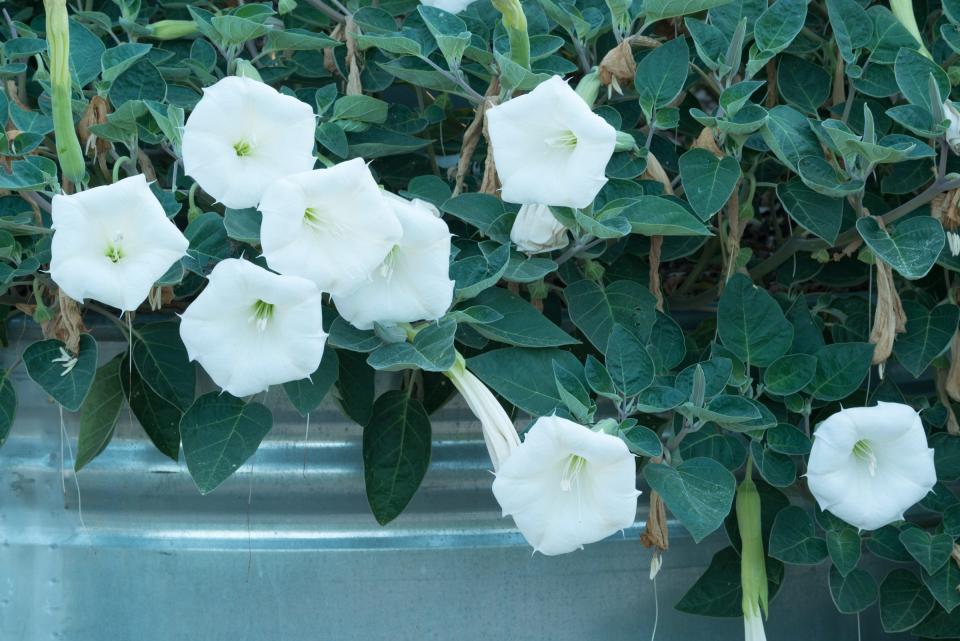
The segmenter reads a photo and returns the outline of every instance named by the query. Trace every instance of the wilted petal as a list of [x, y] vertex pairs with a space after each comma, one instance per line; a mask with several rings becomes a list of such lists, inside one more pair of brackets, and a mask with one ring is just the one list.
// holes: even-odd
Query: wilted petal
[[525, 204], [520, 208], [511, 230], [510, 237], [519, 250], [531, 254], [553, 251], [567, 246], [568, 240], [565, 226], [553, 216], [548, 206], [533, 204]]
[[452, 302], [454, 285], [448, 274], [451, 243], [451, 235], [446, 224], [438, 215], [436, 208], [426, 202], [418, 200], [411, 201], [383, 192], [402, 227], [402, 236], [383, 260], [362, 283], [346, 295], [333, 297], [340, 316], [359, 329], [371, 329], [375, 323], [387, 326], [407, 322], [438, 319], [445, 314]]
[[280, 276], [240, 258], [220, 261], [211, 273], [207, 286], [181, 316], [180, 333], [191, 360], [197, 360], [217, 385], [234, 396], [241, 397], [260, 392], [273, 385], [306, 378], [316, 370], [322, 358], [326, 337], [322, 329], [322, 294], [313, 282], [296, 276]]
[[296, 98], [282, 94], [266, 84], [244, 77], [228, 76], [207, 88], [186, 122], [182, 142], [184, 169], [205, 191], [228, 207], [241, 208], [256, 206], [266, 188], [278, 178], [311, 169], [315, 162], [313, 154], [316, 119], [310, 106]]
[[533, 91], [490, 109], [486, 115], [498, 175], [503, 185], [501, 196], [504, 201], [523, 204], [539, 204], [580, 208], [590, 205], [606, 181], [605, 168], [613, 153], [616, 142], [616, 130], [600, 117], [593, 113], [584, 101], [557, 75], [535, 87]]
[[263, 220], [261, 227], [261, 242], [264, 256], [271, 268], [281, 273], [301, 276], [314, 281], [321, 290], [336, 295], [346, 294], [365, 281], [400, 240], [403, 230], [391, 204], [380, 189], [363, 160], [354, 159], [329, 168], [300, 173], [280, 179], [267, 189], [260, 204]]
[[547, 555], [563, 554], [604, 538], [631, 525], [635, 517], [638, 492], [635, 487], [636, 470], [634, 457], [619, 438], [600, 432], [596, 432], [564, 418], [549, 416], [538, 419], [522, 443], [501, 466], [493, 485], [493, 491], [505, 515], [512, 516], [518, 528], [535, 550]]
[[915, 410], [904, 404], [880, 402], [876, 407], [849, 408], [835, 414], [820, 424], [815, 433], [807, 471], [808, 485], [822, 510], [828, 511], [861, 530], [874, 530], [901, 519], [907, 509], [925, 497], [937, 481], [933, 460], [934, 451], [929, 448], [921, 420]]
[[54, 231], [51, 248], [50, 275], [65, 293], [75, 300], [93, 299], [125, 311], [135, 310], [147, 297], [153, 285], [178, 260], [185, 255], [189, 243], [180, 231], [166, 216], [162, 206], [150, 189], [144, 175], [137, 175], [113, 183], [67, 196], [58, 194], [52, 200], [52, 227]]

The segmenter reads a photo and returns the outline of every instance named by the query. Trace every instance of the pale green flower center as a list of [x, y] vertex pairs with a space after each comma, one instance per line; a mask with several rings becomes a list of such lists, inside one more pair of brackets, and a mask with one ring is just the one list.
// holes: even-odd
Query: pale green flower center
[[586, 465], [586, 459], [577, 455], [571, 455], [565, 466], [560, 482], [561, 490], [566, 492], [571, 491], [573, 485]]
[[258, 299], [253, 305], [253, 310], [250, 321], [255, 323], [259, 331], [264, 331], [274, 312], [275, 305]]
[[328, 216], [324, 216], [322, 211], [318, 208], [313, 207], [309, 207], [304, 210], [303, 219], [304, 224], [316, 231], [327, 234], [339, 234], [344, 232], [344, 228], [335, 220]]
[[388, 253], [381, 265], [379, 269], [380, 274], [389, 281], [393, 276], [400, 254], [400, 245], [394, 245]]
[[125, 255], [122, 248], [122, 244], [123, 238], [122, 234], [117, 234], [108, 244], [104, 253], [110, 259], [112, 263], [118, 263]]
[[545, 141], [548, 146], [560, 149], [572, 149], [576, 147], [578, 142], [578, 138], [574, 132], [568, 130], [565, 132], [556, 136], [548, 137]]
[[238, 157], [242, 157], [250, 155], [252, 152], [252, 146], [248, 141], [243, 140], [236, 142], [233, 146], [235, 152]]
[[878, 467], [878, 461], [871, 445], [868, 440], [862, 439], [854, 443], [853, 452], [854, 457], [863, 462], [867, 463], [870, 475], [875, 477]]

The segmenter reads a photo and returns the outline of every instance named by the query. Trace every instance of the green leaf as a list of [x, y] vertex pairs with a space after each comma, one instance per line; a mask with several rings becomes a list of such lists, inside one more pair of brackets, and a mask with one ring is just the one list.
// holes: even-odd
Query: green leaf
[[327, 37], [321, 33], [308, 31], [301, 29], [290, 29], [280, 30], [274, 29], [266, 34], [266, 43], [263, 48], [262, 52], [283, 51], [316, 51], [327, 48], [338, 47], [344, 43]]
[[674, 388], [665, 386], [654, 385], [645, 389], [635, 400], [635, 407], [638, 412], [653, 414], [664, 412], [675, 408], [683, 403], [688, 398], [684, 393]]
[[816, 358], [807, 354], [790, 354], [781, 357], [774, 361], [764, 372], [763, 376], [764, 384], [768, 392], [780, 396], [786, 396], [800, 391], [812, 380], [816, 369]]
[[132, 43], [122, 43], [105, 51], [101, 57], [102, 73], [102, 79], [107, 82], [111, 82], [141, 58], [150, 52], [152, 45], [148, 44]]
[[679, 160], [680, 175], [687, 200], [702, 220], [706, 220], [722, 208], [733, 193], [741, 177], [741, 170], [738, 161], [729, 155], [719, 159], [707, 149], [694, 148], [683, 154]]
[[804, 184], [816, 192], [829, 197], [845, 197], [861, 191], [864, 187], [864, 180], [851, 178], [836, 169], [820, 156], [808, 156], [800, 159], [797, 164], [797, 170]]
[[[555, 364], [578, 377], [585, 384], [582, 366], [575, 356], [569, 352], [557, 349], [502, 348], [477, 355], [467, 360], [467, 368], [503, 398], [523, 411], [535, 416], [547, 416], [565, 405], [557, 389], [554, 374]], [[524, 376], [517, 376], [516, 372], [523, 372]]]
[[226, 393], [212, 392], [197, 398], [183, 416], [180, 426], [183, 451], [189, 472], [201, 493], [206, 494], [214, 490], [254, 454], [263, 439], [272, 428], [273, 420], [269, 409], [260, 403], [247, 403]]
[[767, 54], [774, 54], [786, 49], [803, 28], [807, 13], [807, 5], [806, 0], [778, 0], [759, 17], [754, 25], [754, 34], [755, 42], [759, 50]]
[[502, 318], [487, 324], [475, 326], [476, 331], [489, 339], [512, 345], [524, 347], [550, 347], [574, 344], [579, 342], [552, 323], [541, 313], [522, 298], [505, 289], [495, 287], [485, 290], [472, 300], [474, 304], [488, 307], [501, 314]]
[[110, 87], [109, 94], [111, 104], [117, 107], [128, 101], [143, 100], [166, 101], [168, 88], [165, 79], [155, 65], [146, 58], [137, 61], [117, 76]]
[[777, 88], [783, 100], [809, 114], [816, 114], [819, 108], [829, 96], [831, 87], [831, 79], [829, 74], [821, 67], [802, 58], [784, 54], [779, 59], [777, 67]]
[[260, 245], [260, 229], [262, 221], [262, 215], [256, 208], [236, 209], [226, 208], [223, 223], [227, 236], [232, 239], [254, 245]]
[[854, 0], [826, 0], [827, 8], [830, 24], [833, 29], [833, 33], [843, 59], [849, 64], [855, 63], [859, 50], [869, 45], [873, 35], [873, 24], [864, 8]]
[[933, 112], [931, 103], [929, 78], [932, 75], [942, 97], [946, 98], [950, 94], [951, 85], [946, 73], [941, 67], [917, 51], [902, 47], [897, 54], [894, 69], [897, 84], [906, 99], [912, 104], [920, 107], [929, 112]]
[[867, 11], [874, 23], [875, 43], [870, 46], [871, 52], [869, 62], [881, 65], [893, 65], [900, 50], [905, 47], [909, 49], [917, 50], [920, 44], [892, 13], [886, 6], [877, 4], [870, 7]]
[[766, 438], [767, 446], [773, 451], [790, 456], [801, 456], [809, 453], [812, 446], [810, 439], [799, 429], [789, 424], [781, 423], [766, 432]]
[[906, 569], [895, 569], [888, 574], [881, 583], [879, 591], [880, 619], [884, 630], [889, 633], [901, 632], [911, 629], [926, 617], [935, 605], [935, 601], [916, 575]]
[[867, 542], [867, 549], [876, 556], [888, 560], [901, 563], [906, 563], [911, 561], [911, 557], [902, 544], [899, 539], [899, 530], [894, 526], [890, 525], [879, 529], [873, 532]]
[[626, 430], [622, 429], [618, 432], [618, 436], [627, 444], [631, 452], [637, 455], [642, 456], [654, 457], [662, 455], [663, 449], [663, 445], [657, 433], [650, 429], [641, 425], [636, 425]]
[[732, 371], [732, 362], [729, 358], [721, 357], [714, 357], [709, 360], [690, 365], [680, 372], [675, 379], [674, 386], [688, 397], [692, 394], [693, 384], [696, 368], [699, 367], [704, 377], [704, 398], [709, 399], [723, 392], [730, 378]]
[[592, 402], [584, 384], [575, 374], [567, 370], [560, 364], [553, 362], [553, 371], [558, 394], [563, 403], [578, 422], [585, 423], [592, 423], [592, 418], [597, 406]]
[[960, 592], [957, 588], [960, 584], [960, 568], [954, 563], [948, 561], [938, 570], [932, 574], [923, 573], [921, 577], [923, 582], [942, 608], [948, 613], [952, 612], [960, 603]]
[[435, 39], [450, 69], [454, 69], [458, 67], [465, 50], [471, 41], [471, 35], [465, 22], [454, 14], [436, 7], [421, 4], [417, 8], [420, 15], [428, 29]]
[[506, 244], [510, 244], [510, 233], [516, 214], [516, 208], [504, 203], [496, 197], [488, 194], [468, 193], [450, 199], [443, 203], [441, 210], [476, 228], [484, 235], [493, 240]]
[[704, 420], [714, 421], [722, 427], [735, 432], [748, 432], [767, 429], [776, 425], [777, 419], [766, 406], [759, 402], [742, 396], [727, 394], [721, 394], [711, 399], [706, 408], [699, 409], [691, 407], [690, 411]]
[[178, 461], [180, 445], [180, 422], [184, 413], [177, 406], [158, 395], [145, 383], [135, 368], [130, 371], [129, 355], [121, 365], [120, 372], [120, 381], [130, 409], [145, 432], [159, 451], [174, 461]]
[[317, 369], [307, 378], [282, 384], [285, 394], [301, 417], [305, 417], [317, 408], [324, 399], [338, 377], [339, 371], [339, 359], [334, 349], [330, 348], [324, 350], [323, 357]]
[[803, 508], [796, 506], [788, 506], [780, 511], [775, 518], [769, 540], [769, 555], [786, 563], [801, 565], [816, 565], [825, 559], [828, 553], [826, 543], [823, 539], [816, 536], [812, 518]]
[[904, 277], [912, 280], [921, 278], [929, 272], [943, 248], [945, 241], [945, 234], [939, 221], [929, 216], [917, 216], [897, 222], [892, 228], [882, 229], [874, 217], [863, 217], [857, 220], [856, 227], [861, 236], [873, 252]]
[[9, 378], [9, 372], [4, 374], [2, 383], [0, 386], [0, 446], [1, 448], [9, 436], [16, 415], [17, 405], [17, 398], [16, 391]]
[[[735, 547], [728, 547], [721, 550], [714, 555], [708, 568], [675, 606], [677, 610], [688, 613], [714, 617], [742, 617], [741, 563], [739, 553]], [[766, 558], [766, 565], [768, 584], [768, 590], [771, 600], [776, 593], [782, 581], [784, 568], [780, 562], [774, 559]]]
[[897, 337], [894, 347], [894, 353], [900, 363], [915, 377], [920, 377], [934, 359], [947, 350], [956, 331], [960, 315], [960, 308], [951, 304], [941, 304], [929, 311], [921, 305], [909, 302], [905, 307], [907, 314], [906, 331]]
[[827, 531], [826, 538], [827, 548], [833, 565], [842, 576], [848, 575], [858, 564], [861, 556], [861, 541], [859, 533], [855, 529], [849, 527]]
[[381, 100], [365, 95], [349, 95], [338, 98], [334, 104], [331, 120], [350, 120], [359, 122], [381, 124], [387, 120], [389, 104]]
[[120, 365], [124, 360], [124, 355], [119, 355], [97, 370], [89, 393], [83, 403], [81, 411], [77, 450], [74, 468], [79, 471], [103, 451], [113, 436], [123, 399], [123, 393], [120, 380]]
[[772, 296], [764, 290], [754, 286], [748, 277], [738, 273], [728, 280], [719, 301], [717, 323], [718, 333], [725, 347], [729, 349], [742, 361], [751, 365], [763, 367], [771, 364], [788, 350], [793, 340], [793, 328]]
[[835, 567], [831, 567], [829, 574], [829, 589], [835, 605], [840, 613], [851, 614], [863, 611], [877, 600], [877, 582], [866, 570], [855, 568], [844, 577]]
[[475, 297], [481, 292], [494, 286], [504, 275], [509, 265], [511, 250], [509, 245], [499, 245], [491, 241], [486, 241], [478, 245], [479, 253], [459, 259], [451, 265], [449, 275], [455, 282], [455, 295], [457, 300], [462, 301]]
[[454, 337], [458, 324], [451, 319], [445, 319], [430, 324], [416, 334], [412, 342], [404, 342], [384, 344], [369, 355], [367, 362], [373, 368], [379, 370], [396, 371], [404, 369], [420, 369], [424, 371], [444, 372], [453, 367], [456, 356], [454, 345]]
[[649, 22], [669, 18], [697, 13], [729, 3], [732, 0], [646, 0], [643, 4], [643, 12]]
[[79, 352], [76, 356], [76, 362], [72, 363], [73, 356], [66, 351], [64, 342], [53, 339], [35, 342], [25, 349], [22, 357], [28, 376], [65, 409], [72, 411], [79, 410], [93, 383], [97, 362], [97, 343], [90, 334], [81, 334], [79, 342]]
[[919, 528], [911, 528], [900, 532], [899, 539], [910, 555], [925, 569], [928, 574], [936, 574], [950, 559], [953, 546], [953, 537], [948, 534], [931, 534]]
[[341, 407], [346, 415], [360, 425], [367, 425], [371, 419], [375, 393], [375, 371], [366, 362], [366, 356], [350, 351], [342, 350], [338, 352], [339, 371], [336, 385], [337, 397]]
[[790, 457], [775, 451], [763, 445], [760, 441], [752, 440], [750, 444], [750, 451], [759, 472], [764, 480], [774, 487], [790, 487], [796, 480], [796, 466]]
[[223, 218], [213, 212], [205, 212], [188, 224], [184, 234], [190, 242], [186, 257], [182, 259], [185, 268], [199, 275], [204, 276], [213, 263], [230, 255], [231, 251]]
[[793, 171], [797, 171], [799, 161], [803, 158], [809, 156], [817, 156], [822, 153], [820, 145], [807, 120], [800, 112], [787, 105], [778, 105], [767, 111], [767, 118], [761, 131], [763, 140], [780, 161]]
[[627, 397], [637, 395], [653, 382], [655, 371], [654, 363], [642, 342], [631, 332], [622, 325], [614, 323], [605, 351], [605, 361], [606, 367], [616, 387]]
[[[651, 51], [637, 63], [634, 84], [639, 97], [640, 105], [649, 121], [653, 114], [657, 110], [668, 105], [678, 97], [686, 81], [689, 63], [689, 49], [684, 38], [680, 37], [669, 41]], [[644, 8], [649, 18], [652, 9], [648, 4], [665, 1], [663, 0], [651, 0], [646, 3]], [[686, 4], [692, 0], [684, 0]]]
[[776, 191], [778, 197], [784, 208], [793, 220], [807, 230], [831, 244], [835, 243], [840, 230], [843, 218], [844, 202], [842, 198], [826, 196], [805, 186], [801, 180], [795, 179], [785, 183], [778, 184]]
[[873, 355], [873, 345], [868, 343], [848, 342], [850, 343], [836, 343], [824, 346], [816, 352], [817, 366], [813, 381], [807, 386], [806, 391], [815, 398], [827, 401], [842, 400], [851, 394], [860, 386], [870, 368]]
[[429, 417], [420, 402], [410, 397], [404, 391], [388, 391], [378, 398], [373, 408], [373, 417], [363, 432], [363, 456], [365, 485], [368, 502], [375, 517], [381, 525], [387, 524], [401, 513], [416, 492], [428, 468], [431, 454], [431, 427]]
[[721, 526], [730, 510], [735, 491], [735, 479], [729, 471], [715, 460], [708, 458], [693, 458], [686, 460], [676, 468], [660, 463], [647, 465], [644, 469], [644, 477], [651, 487], [661, 495], [670, 510], [688, 530], [697, 543]]
[[182, 411], [186, 411], [193, 403], [196, 385], [196, 368], [191, 362], [179, 334], [179, 323], [175, 321], [166, 321], [134, 327], [132, 356], [134, 364], [143, 380], [156, 394], [174, 404]]
[[633, 330], [641, 340], [646, 338], [641, 329], [651, 327], [655, 320], [655, 299], [648, 289], [636, 282], [624, 280], [611, 283], [604, 287], [593, 281], [584, 279], [572, 283], [565, 288], [564, 292], [571, 320], [600, 353], [605, 351], [615, 324], [619, 324]]
[[631, 200], [631, 203], [625, 206], [621, 213], [630, 223], [633, 233], [651, 236], [659, 235], [664, 236], [709, 236], [713, 233], [699, 220], [676, 201], [656, 196], [641, 196]]

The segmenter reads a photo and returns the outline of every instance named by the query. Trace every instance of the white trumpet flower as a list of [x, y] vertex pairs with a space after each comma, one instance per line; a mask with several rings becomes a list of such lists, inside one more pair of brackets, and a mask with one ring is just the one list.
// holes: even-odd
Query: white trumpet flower
[[323, 291], [336, 295], [346, 295], [366, 281], [373, 270], [377, 268], [401, 239], [403, 229], [394, 209], [377, 184], [365, 162], [358, 158], [331, 167], [292, 175], [276, 181], [264, 194], [260, 207], [263, 217], [261, 228], [261, 243], [264, 257], [271, 268], [281, 273], [295, 275], [310, 279]]
[[70, 195], [54, 195], [52, 202], [52, 227], [54, 231], [51, 248], [50, 274], [55, 283], [70, 297], [78, 301], [93, 299], [124, 311], [135, 311], [146, 299], [155, 282], [186, 253], [189, 243], [177, 227], [166, 217], [163, 207], [150, 189], [144, 175], [139, 175]]
[[510, 238], [520, 251], [530, 254], [543, 253], [566, 247], [568, 243], [567, 229], [551, 212], [547, 205], [526, 204], [521, 207], [511, 229]]
[[304, 278], [278, 275], [243, 259], [226, 259], [217, 264], [209, 276], [207, 286], [181, 316], [180, 334], [191, 360], [197, 360], [218, 386], [238, 398], [266, 390], [269, 386], [306, 378], [316, 370], [321, 361], [327, 336], [322, 329], [322, 294], [314, 283]]
[[460, 13], [476, 0], [421, 0], [421, 4], [441, 9], [454, 14]]
[[423, 320], [437, 320], [446, 313], [452, 302], [455, 284], [449, 277], [449, 265], [451, 246], [451, 233], [436, 208], [426, 202], [418, 200], [410, 201], [384, 191], [384, 196], [402, 227], [402, 236], [389, 250], [381, 262], [364, 281], [346, 295], [334, 295], [333, 299], [338, 311], [343, 318], [359, 329], [372, 329], [375, 323], [386, 326]]
[[519, 530], [535, 550], [545, 555], [558, 555], [579, 549], [585, 544], [599, 541], [631, 525], [634, 521], [637, 507], [636, 461], [624, 442], [615, 436], [592, 430], [566, 419], [555, 416], [540, 417], [527, 433], [524, 441], [501, 465], [493, 484], [493, 491], [506, 516], [512, 516]]
[[943, 105], [943, 111], [949, 123], [945, 136], [946, 141], [951, 148], [956, 153], [960, 153], [960, 112], [951, 100], [946, 100]]
[[815, 433], [807, 471], [808, 486], [820, 507], [861, 530], [874, 530], [902, 519], [906, 510], [926, 496], [936, 482], [933, 449], [929, 448], [921, 419], [915, 410], [904, 404], [879, 402], [877, 406], [849, 408], [834, 414], [820, 424]]
[[591, 204], [606, 181], [605, 168], [613, 153], [616, 143], [616, 130], [602, 118], [593, 113], [583, 99], [558, 76], [554, 76], [539, 85], [529, 93], [510, 100], [487, 111], [486, 116], [497, 172], [502, 184], [501, 198], [507, 202], [584, 208]]
[[310, 106], [296, 98], [282, 94], [268, 85], [246, 77], [228, 76], [207, 88], [187, 120], [183, 131], [182, 150], [185, 173], [195, 179], [204, 190], [218, 201], [231, 208], [244, 208], [256, 206], [266, 188], [280, 177], [310, 170], [316, 164], [313, 154], [316, 119]]

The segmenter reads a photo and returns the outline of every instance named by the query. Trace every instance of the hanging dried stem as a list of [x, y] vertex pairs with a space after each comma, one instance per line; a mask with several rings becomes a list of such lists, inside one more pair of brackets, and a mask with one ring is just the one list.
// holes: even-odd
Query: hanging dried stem
[[[456, 170], [455, 185], [452, 196], [457, 196], [462, 192], [464, 183], [481, 137], [485, 131], [485, 115], [487, 110], [494, 105], [500, 90], [499, 76], [493, 76], [485, 94], [485, 100], [476, 107], [474, 118], [465, 132]], [[488, 156], [492, 156], [488, 147]]]
[[883, 261], [877, 260], [876, 265], [877, 301], [872, 330], [868, 341], [875, 345], [872, 364], [879, 365], [885, 363], [891, 354], [896, 334], [905, 332], [906, 315], [895, 287], [891, 267]]

